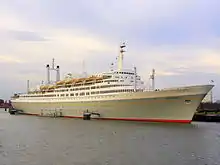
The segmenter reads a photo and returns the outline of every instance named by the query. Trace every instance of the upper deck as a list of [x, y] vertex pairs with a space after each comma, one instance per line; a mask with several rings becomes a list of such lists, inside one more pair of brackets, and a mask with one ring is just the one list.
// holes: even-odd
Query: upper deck
[[[33, 90], [28, 89], [27, 93], [20, 94], [14, 95], [14, 98], [23, 97], [49, 97], [70, 96], [68, 95], [75, 96], [79, 96], [99, 94], [114, 93], [127, 92], [144, 91], [144, 83], [141, 78], [136, 72], [136, 68], [132, 69], [123, 69], [123, 54], [125, 45], [122, 46], [120, 46], [120, 53], [118, 57], [118, 68], [114, 70], [112, 68], [110, 71], [94, 74], [90, 76], [86, 77], [77, 78], [70, 75], [60, 81], [59, 74], [59, 66], [55, 69], [54, 66], [54, 60], [53, 58], [52, 68], [49, 67], [50, 64], [46, 65], [47, 71], [47, 80], [46, 84], [44, 84]], [[57, 71], [57, 78], [55, 82], [50, 81], [50, 70], [55, 70]]]

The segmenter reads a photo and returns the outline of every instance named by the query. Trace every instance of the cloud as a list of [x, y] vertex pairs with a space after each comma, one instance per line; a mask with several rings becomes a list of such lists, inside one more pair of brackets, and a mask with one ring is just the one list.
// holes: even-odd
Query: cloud
[[24, 31], [13, 30], [9, 30], [7, 33], [9, 37], [10, 37], [16, 40], [25, 41], [47, 41], [47, 39], [43, 37], [42, 37], [38, 34], [36, 32]]
[[167, 76], [180, 75], [180, 73], [175, 72], [161, 71], [157, 71], [157, 75], [160, 76]]
[[[22, 59], [26, 59], [27, 61], [37, 63], [41, 62], [42, 63], [46, 63], [53, 58], [62, 63], [67, 62], [67, 63], [71, 62], [75, 63], [76, 62], [82, 62], [83, 59], [90, 58], [92, 54], [98, 54], [103, 53], [103, 55], [112, 51], [113, 46], [108, 42], [102, 39], [101, 37], [85, 33], [77, 29], [69, 30], [71, 31], [65, 30], [53, 29], [44, 36], [40, 38], [50, 38], [47, 40], [40, 40], [38, 36], [34, 36], [22, 38], [23, 40], [11, 40], [8, 42], [1, 43], [3, 48], [0, 51], [0, 53], [6, 53], [14, 54], [16, 51], [16, 56]], [[24, 40], [37, 40], [39, 42], [20, 42]]]
[[1, 21], [0, 24], [0, 29], [14, 29], [19, 30], [30, 29], [30, 25], [32, 25], [28, 23], [21, 17], [19, 17], [19, 13], [16, 13], [11, 7], [14, 5], [10, 6], [9, 6], [3, 3], [7, 1], [1, 1], [0, 4], [1, 2], [0, 9], [0, 17]]
[[200, 60], [197, 62], [201, 63], [201, 65], [209, 67], [212, 66], [220, 69], [220, 62], [219, 64], [220, 58], [220, 50], [219, 52], [215, 52], [212, 51], [208, 52], [201, 56]]
[[[136, 66], [140, 74], [147, 79], [152, 69], [155, 68], [157, 77], [166, 79], [168, 84], [172, 85], [179, 84], [184, 80], [178, 77], [185, 77], [187, 83], [200, 83], [201, 79], [195, 78], [200, 72], [199, 76], [210, 74], [219, 75], [219, 53], [220, 35], [219, 24], [220, 20], [218, 7], [220, 2], [216, 0], [207, 1], [205, 0], [196, 1], [187, 0], [183, 1], [169, 0], [157, 0], [153, 1], [147, 0], [138, 0], [118, 1], [114, 0], [110, 1], [103, 1], [99, 0], [87, 1], [54, 0], [52, 5], [50, 0], [4, 0], [0, 2], [0, 45], [1, 43], [0, 56], [1, 63], [0, 70], [10, 65], [7, 72], [11, 76], [4, 75], [7, 81], [11, 81], [10, 76], [15, 77], [19, 84], [27, 81], [25, 79], [33, 79], [33, 85], [45, 78], [45, 66], [53, 57], [61, 67], [61, 74], [71, 72], [78, 73], [82, 71], [82, 61], [86, 60], [86, 68], [89, 73], [98, 72], [109, 70], [109, 64], [114, 61], [119, 52], [119, 44], [125, 40], [128, 46], [125, 55], [124, 64], [126, 68]], [[24, 90], [26, 85], [19, 85], [24, 86], [18, 90]]]
[[16, 57], [5, 56], [1, 56], [0, 54], [0, 63], [23, 63], [26, 61], [18, 59], [14, 58]]

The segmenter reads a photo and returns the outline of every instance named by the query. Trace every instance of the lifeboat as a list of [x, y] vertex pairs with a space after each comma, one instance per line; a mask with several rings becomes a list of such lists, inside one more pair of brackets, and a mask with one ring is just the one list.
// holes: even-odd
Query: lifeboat
[[56, 85], [63, 85], [65, 82], [65, 80], [61, 80], [61, 81], [56, 82]]
[[49, 86], [47, 85], [42, 85], [41, 87], [40, 85], [40, 90], [44, 90], [48, 89]]
[[89, 77], [85, 80], [86, 82], [91, 81], [97, 80], [95, 79], [98, 77], [94, 76], [91, 76]]
[[56, 86], [55, 85], [52, 85], [48, 86], [49, 91], [50, 90], [53, 89], [55, 89]]
[[40, 90], [43, 90], [44, 86], [40, 86]]
[[77, 83], [82, 82], [87, 79], [85, 78], [80, 78], [75, 81]]
[[99, 77], [97, 77], [96, 80], [103, 80], [103, 77], [101, 76]]
[[74, 84], [77, 80], [78, 79], [72, 79], [71, 84]]
[[72, 80], [73, 79], [67, 79], [69, 80], [65, 80], [65, 84], [70, 84]]
[[70, 80], [66, 80], [65, 83], [66, 84], [71, 84], [77, 80], [78, 79], [68, 79]]

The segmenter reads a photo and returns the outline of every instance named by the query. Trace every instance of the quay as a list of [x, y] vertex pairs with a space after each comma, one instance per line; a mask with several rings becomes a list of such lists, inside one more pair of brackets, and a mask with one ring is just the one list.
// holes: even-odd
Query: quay
[[201, 103], [193, 117], [193, 121], [212, 122], [220, 122], [220, 103]]

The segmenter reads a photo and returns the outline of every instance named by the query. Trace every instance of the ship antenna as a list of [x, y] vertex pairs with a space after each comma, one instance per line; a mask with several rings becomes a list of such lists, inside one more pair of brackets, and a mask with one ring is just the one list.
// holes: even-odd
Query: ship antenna
[[114, 63], [111, 63], [110, 70], [110, 71], [114, 71], [113, 70]]
[[56, 69], [54, 67], [55, 59], [53, 57], [52, 62], [52, 66], [51, 70], [52, 70]]
[[83, 76], [85, 76], [86, 78], [87, 74], [85, 70], [85, 60], [83, 60], [82, 63], [82, 70]]
[[137, 84], [137, 70], [135, 66], [134, 68], [134, 92], [136, 92]]
[[122, 54], [126, 51], [124, 49], [126, 46], [124, 42], [120, 47], [120, 52], [118, 60], [118, 69], [119, 71], [123, 69], [123, 58], [124, 54]]
[[155, 90], [155, 69], [152, 69], [152, 73], [150, 77], [152, 80], [152, 90]]
[[[210, 95], [211, 98], [210, 99], [211, 103], [213, 103], [213, 90], [211, 88]], [[211, 80], [210, 82], [211, 84], [214, 83], [214, 80]]]
[[29, 93], [29, 88], [30, 90], [29, 86], [30, 82], [31, 81], [27, 80], [27, 93]]

